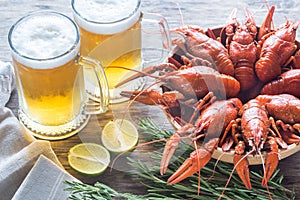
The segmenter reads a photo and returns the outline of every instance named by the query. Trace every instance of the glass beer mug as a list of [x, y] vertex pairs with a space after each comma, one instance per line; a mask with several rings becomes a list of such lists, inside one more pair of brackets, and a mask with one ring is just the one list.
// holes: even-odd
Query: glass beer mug
[[[143, 77], [129, 82], [121, 86], [114, 87], [119, 83], [134, 74], [130, 69], [139, 70], [143, 70], [144, 62], [143, 53], [145, 53], [143, 46], [144, 38], [152, 37], [152, 43], [160, 43], [167, 42], [169, 46], [162, 48], [168, 53], [170, 46], [168, 25], [166, 21], [162, 16], [145, 14], [141, 13], [141, 0], [72, 0], [71, 4], [73, 10], [74, 18], [80, 29], [82, 43], [80, 51], [82, 55], [87, 56], [99, 60], [104, 67], [108, 81], [110, 92], [110, 103], [117, 103], [129, 100], [119, 95], [124, 90], [129, 90], [131, 91], [141, 89], [145, 82]], [[152, 30], [148, 31], [143, 25], [145, 23], [149, 24], [151, 22], [152, 26]], [[92, 89], [93, 81], [91, 78], [86, 80], [91, 80], [87, 83]], [[114, 68], [111, 66], [120, 66], [128, 69]], [[163, 56], [165, 59], [167, 54]]]
[[[63, 139], [71, 136], [75, 134], [79, 131], [87, 124], [90, 114], [97, 114], [106, 112], [108, 108], [109, 96], [108, 86], [105, 74], [101, 65], [96, 61], [89, 58], [79, 56], [80, 42], [80, 34], [77, 25], [68, 17], [60, 13], [49, 11], [32, 13], [18, 20], [10, 29], [8, 38], [13, 60], [17, 83], [19, 99], [19, 119], [29, 132], [39, 138], [51, 140]], [[89, 100], [89, 94], [86, 93], [84, 68], [91, 69], [94, 73], [95, 79], [97, 79], [97, 88], [93, 92], [98, 94], [98, 99]]]

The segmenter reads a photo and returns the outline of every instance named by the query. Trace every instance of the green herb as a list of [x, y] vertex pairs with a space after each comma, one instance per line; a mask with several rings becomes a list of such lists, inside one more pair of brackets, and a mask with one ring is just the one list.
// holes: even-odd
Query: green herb
[[[176, 150], [177, 154], [173, 156], [172, 161], [166, 174], [161, 176], [159, 172], [159, 165], [162, 155], [161, 151], [154, 151], [151, 157], [155, 167], [150, 167], [141, 161], [128, 158], [128, 162], [134, 169], [129, 173], [147, 187], [148, 193], [142, 196], [126, 193], [120, 193], [116, 191], [108, 186], [101, 183], [97, 183], [93, 186], [86, 184], [66, 181], [65, 183], [70, 187], [65, 189], [72, 192], [70, 199], [75, 200], [114, 199], [144, 200], [173, 199], [184, 199], [215, 200], [221, 195], [230, 174], [233, 168], [232, 164], [219, 161], [215, 168], [215, 160], [213, 159], [204, 167], [201, 169], [200, 190], [200, 195], [197, 195], [198, 185], [198, 173], [175, 185], [171, 185], [165, 182], [171, 174], [173, 174], [194, 149], [189, 145], [182, 142]], [[267, 189], [261, 185], [262, 176], [262, 172], [259, 173], [251, 171], [251, 176], [252, 190], [247, 190], [235, 172], [222, 198], [223, 199], [246, 200], [262, 200], [269, 199], [269, 195]], [[268, 183], [270, 194], [274, 200], [288, 200], [295, 199], [295, 190], [289, 190], [282, 186], [283, 176], [279, 174], [279, 168], [273, 175]], [[140, 120], [140, 126], [144, 134], [148, 137], [150, 141], [165, 138], [169, 138], [173, 133], [170, 131], [163, 131], [150, 119]], [[154, 143], [159, 148], [163, 147], [164, 143]]]
[[69, 199], [74, 200], [111, 200], [117, 198], [129, 199], [144, 200], [143, 196], [133, 195], [135, 194], [123, 193], [119, 193], [113, 189], [106, 185], [98, 182], [93, 185], [95, 186], [93, 186], [86, 184], [73, 181], [72, 182], [68, 181], [64, 181], [69, 187], [64, 190], [68, 191], [72, 191], [72, 193]]

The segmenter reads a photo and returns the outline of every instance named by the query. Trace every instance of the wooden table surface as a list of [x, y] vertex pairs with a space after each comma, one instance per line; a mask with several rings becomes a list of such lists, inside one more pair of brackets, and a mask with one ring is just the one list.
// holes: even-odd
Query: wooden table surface
[[[165, 16], [169, 22], [171, 28], [178, 27], [181, 23], [181, 16], [177, 6], [181, 6], [182, 11], [183, 24], [195, 24], [204, 28], [217, 26], [225, 24], [229, 14], [234, 7], [239, 7], [238, 19], [244, 22], [244, 13], [242, 8], [248, 7], [254, 15], [258, 26], [266, 14], [266, 8], [263, 0], [234, 0], [230, 1], [212, 0], [207, 1], [203, 0], [177, 0], [178, 4], [173, 3], [176, 1], [147, 0], [142, 1], [142, 9], [146, 12], [159, 13]], [[82, 142], [100, 142], [100, 133], [105, 123], [114, 118], [122, 117], [122, 111], [126, 109], [127, 103], [115, 105], [110, 106], [110, 111], [102, 115], [92, 116], [90, 121], [86, 128], [76, 135], [65, 140], [50, 142], [58, 158], [69, 173], [87, 183], [93, 183], [96, 181], [104, 182], [120, 192], [132, 192], [137, 194], [141, 194], [145, 193], [145, 188], [127, 177], [126, 173], [120, 169], [114, 169], [111, 173], [107, 170], [103, 175], [92, 178], [83, 176], [70, 169], [67, 160], [67, 153], [70, 147]], [[0, 0], [0, 60], [10, 62], [11, 60], [7, 40], [7, 34], [10, 27], [17, 19], [29, 12], [44, 9], [49, 9], [59, 11], [67, 15], [72, 16], [70, 2], [65, 0]], [[284, 184], [289, 188], [295, 187], [298, 198], [300, 198], [300, 152], [280, 161], [279, 166], [281, 172], [285, 177]], [[126, 117], [136, 123], [141, 119], [147, 117], [151, 117], [155, 121], [163, 128], [172, 129], [162, 112], [156, 106], [146, 106], [135, 102], [130, 108]], [[292, 21], [299, 20], [299, 15], [300, 5], [299, 0], [270, 0], [269, 5], [276, 5], [275, 18], [275, 26], [284, 23], [287, 18]], [[14, 90], [11, 98], [7, 106], [12, 109], [15, 114], [17, 113], [18, 105], [16, 90]], [[134, 156], [137, 158], [144, 156], [143, 152], [148, 150], [143, 149], [134, 151]], [[300, 34], [298, 29], [298, 39], [300, 38]]]

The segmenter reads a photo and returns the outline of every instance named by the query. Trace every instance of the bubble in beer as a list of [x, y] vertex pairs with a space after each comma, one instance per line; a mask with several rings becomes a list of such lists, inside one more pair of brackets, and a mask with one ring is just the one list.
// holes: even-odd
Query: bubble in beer
[[[76, 44], [78, 39], [77, 28], [72, 21], [66, 18], [61, 15], [56, 14], [34, 15], [34, 14], [21, 20], [14, 28], [11, 35], [11, 44], [17, 52], [18, 54], [31, 59], [36, 59], [40, 60], [45, 59], [50, 59], [61, 56], [73, 49]], [[27, 64], [26, 60], [20, 61], [21, 57], [17, 58], [17, 60], [24, 64], [33, 68], [51, 68], [55, 66], [48, 66], [50, 65], [37, 66], [31, 63]], [[69, 57], [74, 57], [74, 54], [67, 58], [65, 57], [55, 61], [60, 62], [53, 65], [61, 65], [67, 62], [72, 59]], [[16, 58], [19, 55], [15, 55]]]

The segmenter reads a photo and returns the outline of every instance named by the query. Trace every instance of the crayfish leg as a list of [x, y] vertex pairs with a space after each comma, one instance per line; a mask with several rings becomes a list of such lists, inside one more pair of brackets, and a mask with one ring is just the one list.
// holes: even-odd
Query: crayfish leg
[[294, 133], [289, 130], [285, 131], [282, 131], [283, 140], [288, 144], [294, 144], [292, 143], [299, 144], [300, 142], [300, 136], [298, 136], [298, 135]]

